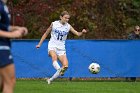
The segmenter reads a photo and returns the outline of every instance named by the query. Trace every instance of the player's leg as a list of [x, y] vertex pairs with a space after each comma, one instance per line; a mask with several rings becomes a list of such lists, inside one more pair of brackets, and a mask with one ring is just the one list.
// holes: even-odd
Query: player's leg
[[0, 93], [2, 92], [3, 88], [3, 82], [2, 77], [0, 72]]
[[13, 93], [16, 80], [15, 75], [15, 73], [14, 64], [9, 64], [9, 65], [3, 68], [0, 68], [0, 72], [2, 77], [3, 83], [3, 93]]
[[52, 60], [53, 64], [52, 62], [54, 68], [57, 70], [55, 74], [49, 79], [47, 81], [49, 85], [51, 82], [52, 81], [58, 77], [60, 72], [60, 66], [57, 61], [57, 56], [55, 51], [54, 50], [50, 50], [49, 53], [50, 57], [51, 55]]
[[6, 50], [1, 50], [0, 53], [0, 60], [1, 58], [0, 63], [0, 73], [2, 81], [3, 86], [2, 84], [3, 90], [2, 88], [3, 93], [13, 93], [13, 91], [15, 84], [16, 80], [15, 79], [15, 70], [12, 58], [11, 54], [9, 50], [10, 49]]
[[62, 65], [62, 66], [61, 70], [60, 75], [63, 76], [65, 71], [67, 70], [68, 66], [68, 60], [66, 54], [62, 55], [61, 55], [58, 57]]
[[60, 69], [60, 66], [57, 61], [57, 55], [55, 51], [54, 50], [50, 50], [49, 53], [50, 57], [51, 55], [52, 60], [53, 64], [52, 62], [53, 67], [57, 70]]
[[48, 84], [52, 84], [50, 83], [55, 79], [59, 77], [61, 69], [58, 69], [52, 77], [47, 80]]

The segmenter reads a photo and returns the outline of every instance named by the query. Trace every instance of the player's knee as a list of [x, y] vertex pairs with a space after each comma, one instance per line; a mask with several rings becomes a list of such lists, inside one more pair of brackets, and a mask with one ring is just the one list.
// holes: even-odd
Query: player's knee
[[57, 56], [51, 56], [53, 61], [56, 61], [57, 60]]
[[12, 79], [12, 84], [14, 88], [16, 83], [16, 78], [14, 76]]

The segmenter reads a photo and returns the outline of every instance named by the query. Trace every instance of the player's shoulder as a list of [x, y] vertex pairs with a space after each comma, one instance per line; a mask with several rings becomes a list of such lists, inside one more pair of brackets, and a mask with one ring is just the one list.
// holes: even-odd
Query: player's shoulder
[[70, 26], [72, 26], [68, 23], [65, 23]]
[[53, 24], [51, 25], [55, 26], [60, 24], [60, 23], [58, 20], [51, 23]]
[[54, 21], [51, 23], [55, 24], [54, 23], [58, 24], [59, 22], [59, 20]]

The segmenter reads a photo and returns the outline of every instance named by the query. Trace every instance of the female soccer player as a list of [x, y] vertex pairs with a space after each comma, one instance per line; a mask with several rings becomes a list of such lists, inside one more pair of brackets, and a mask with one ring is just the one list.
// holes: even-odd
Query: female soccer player
[[23, 36], [27, 34], [28, 31], [27, 30], [25, 27], [11, 26], [10, 25], [10, 15], [8, 9], [6, 5], [7, 0], [0, 0], [0, 82], [1, 80], [0, 85], [1, 90], [2, 88], [2, 93], [13, 93], [14, 88], [16, 80], [15, 82], [15, 70], [13, 62], [11, 53], [10, 52], [11, 46], [9, 37], [10, 38], [18, 38]]
[[[70, 31], [74, 34], [78, 36], [80, 36], [87, 32], [84, 28], [82, 31], [83, 32], [78, 32], [68, 23], [70, 16], [68, 12], [67, 11], [63, 11], [60, 16], [60, 20], [59, 20], [52, 22], [50, 26], [46, 31], [42, 37], [40, 41], [36, 47], [36, 48], [40, 48], [41, 45], [50, 32], [51, 32], [51, 36], [50, 40], [48, 44], [48, 54], [51, 56], [54, 68], [57, 70], [56, 72], [51, 78], [47, 80], [48, 84], [52, 83], [50, 82], [52, 81], [60, 75], [62, 76], [67, 69], [68, 67], [68, 60], [66, 55], [65, 42], [66, 39], [69, 32]], [[57, 57], [58, 58], [62, 65], [61, 69], [60, 66], [57, 61]]]

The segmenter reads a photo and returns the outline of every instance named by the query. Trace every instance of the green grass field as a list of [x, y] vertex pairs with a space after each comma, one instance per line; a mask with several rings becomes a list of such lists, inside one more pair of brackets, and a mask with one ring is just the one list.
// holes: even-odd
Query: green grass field
[[17, 80], [16, 86], [15, 88], [15, 92], [13, 93], [140, 93], [140, 82], [118, 82], [114, 81], [110, 82], [105, 81], [101, 82], [93, 81], [62, 81], [64, 80], [60, 81], [56, 81], [54, 82], [50, 85], [49, 85], [44, 81], [46, 80]]

